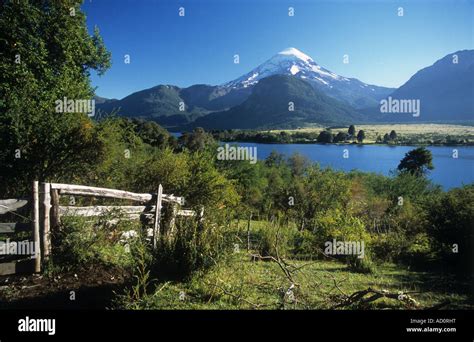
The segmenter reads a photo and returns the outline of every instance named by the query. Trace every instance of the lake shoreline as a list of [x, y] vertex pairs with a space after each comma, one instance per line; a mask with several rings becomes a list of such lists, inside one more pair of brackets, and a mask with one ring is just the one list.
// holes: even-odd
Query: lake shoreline
[[[312, 163], [317, 163], [324, 168], [329, 167], [333, 169], [345, 172], [356, 171], [379, 174], [390, 177], [392, 171], [396, 170], [401, 160], [408, 152], [417, 147], [411, 145], [407, 146], [395, 145], [373, 144], [325, 144], [321, 143], [313, 144], [296, 144], [260, 143], [237, 141], [232, 143], [220, 141], [219, 145], [234, 143], [240, 147], [255, 147], [257, 151], [257, 159], [263, 161], [274, 151], [288, 158], [296, 153], [305, 157]], [[474, 146], [459, 146], [455, 149], [447, 146], [430, 146], [426, 147], [433, 153], [433, 163], [435, 167], [433, 171], [429, 172], [428, 177], [435, 184], [441, 185], [443, 189], [447, 190], [469, 184], [474, 183], [474, 168], [472, 162], [474, 158]]]
[[327, 143], [312, 141], [311, 142], [305, 141], [278, 142], [263, 142], [256, 140], [219, 140], [219, 142], [226, 143], [239, 143], [243, 142], [248, 143], [254, 143], [272, 145], [284, 144], [287, 145], [297, 144], [314, 145], [326, 145], [345, 146], [343, 145], [352, 146], [382, 146], [395, 147], [399, 146], [420, 147], [444, 147], [457, 146], [470, 147], [474, 146], [474, 143], [454, 144], [421, 144], [423, 143], [415, 144], [402, 143], [396, 144], [374, 143], [367, 142], [357, 143], [350, 142], [344, 143]]
[[229, 143], [239, 141], [270, 144], [325, 144], [358, 145], [405, 146], [474, 146], [474, 126], [442, 124], [391, 124], [369, 125], [361, 125], [299, 128], [295, 129], [272, 129], [264, 130], [260, 129], [244, 130], [239, 129], [231, 130], [209, 130], [215, 140]]

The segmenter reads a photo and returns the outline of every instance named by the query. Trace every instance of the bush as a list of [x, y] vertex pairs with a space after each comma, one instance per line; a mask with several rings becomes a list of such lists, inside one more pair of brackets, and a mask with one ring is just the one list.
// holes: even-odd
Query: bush
[[197, 271], [205, 271], [215, 264], [220, 257], [226, 253], [226, 249], [230, 249], [231, 243], [226, 243], [225, 234], [214, 225], [204, 222], [200, 223], [196, 220], [190, 219], [177, 219], [176, 224], [176, 233], [168, 239], [161, 239], [153, 256], [153, 272], [159, 276], [182, 279], [187, 278]]
[[318, 240], [316, 236], [313, 232], [306, 230], [298, 231], [294, 238], [294, 244], [293, 255], [298, 258], [305, 259], [313, 259], [318, 258], [322, 256], [322, 250], [320, 245], [318, 245]]
[[313, 221], [313, 232], [317, 237], [321, 246], [323, 246], [325, 242], [334, 239], [341, 241], [364, 241], [365, 245], [369, 244], [371, 237], [369, 233], [367, 232], [363, 223], [359, 218], [351, 216], [350, 214], [345, 213], [338, 209], [330, 210], [316, 217]]
[[472, 243], [473, 239], [474, 213], [474, 185], [470, 185], [462, 188], [454, 189], [440, 196], [437, 201], [432, 204], [429, 210], [429, 216], [430, 224], [428, 232], [435, 239], [438, 255], [441, 258], [459, 275], [464, 276], [472, 276], [474, 252]]
[[[90, 218], [78, 217], [63, 217], [61, 229], [53, 236], [53, 260], [56, 265], [72, 269], [83, 267], [88, 267], [99, 264], [109, 266], [113, 266], [128, 269], [134, 268], [134, 259], [131, 251], [134, 249], [133, 244], [143, 243], [140, 237], [141, 226], [136, 222], [122, 220], [118, 220], [118, 223], [110, 223], [111, 221], [120, 217], [120, 213], [114, 213], [101, 216], [94, 222], [90, 222]], [[137, 232], [137, 238], [132, 238], [126, 241], [120, 241], [122, 238], [122, 233], [133, 230]]]
[[298, 233], [296, 228], [284, 225], [268, 223], [254, 232], [254, 239], [256, 240], [253, 246], [261, 256], [269, 256], [286, 258], [291, 256], [293, 253], [295, 239]]
[[353, 272], [368, 274], [372, 274], [376, 273], [376, 267], [370, 256], [367, 253], [363, 258], [359, 258], [356, 256], [350, 256], [346, 257], [346, 261]]

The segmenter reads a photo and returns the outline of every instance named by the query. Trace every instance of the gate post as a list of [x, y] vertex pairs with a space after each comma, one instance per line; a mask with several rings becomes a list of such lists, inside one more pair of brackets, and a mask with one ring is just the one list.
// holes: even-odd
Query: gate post
[[42, 248], [43, 254], [43, 260], [46, 261], [48, 260], [51, 253], [51, 246], [50, 223], [50, 214], [51, 204], [50, 187], [50, 183], [42, 183], [43, 197], [43, 250]]
[[156, 249], [157, 245], [158, 238], [160, 233], [161, 207], [162, 207], [162, 195], [163, 189], [161, 183], [158, 188], [157, 195], [155, 213], [155, 217], [153, 233], [153, 249]]
[[41, 252], [40, 229], [40, 224], [39, 219], [40, 221], [39, 206], [39, 182], [34, 180], [33, 185], [33, 214], [32, 216], [34, 241], [35, 249], [35, 272], [37, 273], [41, 271]]

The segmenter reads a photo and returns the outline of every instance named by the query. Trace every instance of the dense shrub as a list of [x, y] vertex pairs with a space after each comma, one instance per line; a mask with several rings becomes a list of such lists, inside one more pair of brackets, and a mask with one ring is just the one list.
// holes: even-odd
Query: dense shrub
[[282, 225], [278, 223], [268, 223], [253, 231], [253, 235], [252, 237], [255, 242], [253, 244], [253, 248], [262, 256], [269, 256], [285, 258], [292, 257], [294, 252], [295, 239], [298, 235], [296, 228], [286, 225]]
[[[140, 225], [135, 222], [119, 219], [123, 216], [118, 212], [100, 216], [97, 220], [92, 220], [82, 217], [63, 217], [60, 229], [56, 231], [53, 237], [53, 261], [57, 266], [74, 269], [85, 267], [90, 267], [98, 264], [119, 267], [129, 270], [133, 268], [135, 260], [131, 252], [136, 244], [142, 244], [143, 240], [141, 232]], [[121, 234], [132, 230], [138, 235], [136, 237], [124, 240]]]
[[432, 204], [429, 210], [430, 224], [428, 232], [434, 237], [437, 247], [439, 251], [438, 255], [454, 270], [460, 275], [472, 277], [473, 273], [474, 245], [473, 247], [474, 224], [474, 185], [470, 185], [462, 188], [452, 190], [439, 197], [437, 201]]
[[222, 231], [216, 229], [212, 224], [191, 219], [181, 219], [177, 221], [176, 232], [169, 238], [161, 238], [153, 255], [153, 272], [159, 277], [167, 277], [183, 279], [189, 277], [193, 272], [206, 270], [215, 264], [231, 245], [226, 239]]

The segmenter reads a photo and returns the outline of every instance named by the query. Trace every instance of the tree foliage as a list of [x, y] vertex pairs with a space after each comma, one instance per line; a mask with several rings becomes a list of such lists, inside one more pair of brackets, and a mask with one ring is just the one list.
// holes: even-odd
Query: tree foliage
[[349, 129], [348, 127], [348, 132], [349, 136], [353, 137], [355, 134], [355, 132], [356, 130], [354, 125], [350, 125]]
[[3, 193], [24, 193], [32, 180], [53, 180], [67, 179], [84, 171], [101, 156], [101, 143], [94, 131], [90, 118], [85, 113], [56, 113], [55, 101], [65, 98], [77, 100], [93, 99], [93, 91], [89, 79], [90, 71], [94, 70], [101, 74], [110, 66], [110, 57], [96, 28], [92, 36], [88, 33], [84, 15], [80, 10], [81, 1], [67, 0], [63, 1], [14, 1], [2, 2], [0, 13], [0, 44], [1, 48], [0, 69], [0, 142], [2, 149], [0, 153], [0, 188]]
[[357, 135], [357, 141], [361, 143], [362, 143], [365, 138], [365, 132], [363, 130], [359, 130], [358, 134]]
[[401, 161], [398, 166], [398, 170], [402, 172], [407, 172], [416, 176], [422, 176], [426, 174], [430, 170], [434, 169], [432, 162], [432, 155], [430, 151], [423, 147], [420, 147], [413, 150], [409, 151]]

